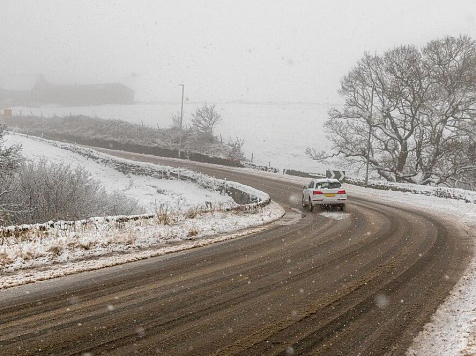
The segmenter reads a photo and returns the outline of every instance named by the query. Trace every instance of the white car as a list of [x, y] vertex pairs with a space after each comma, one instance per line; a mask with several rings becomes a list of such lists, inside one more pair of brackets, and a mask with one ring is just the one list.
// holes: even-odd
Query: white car
[[341, 188], [341, 183], [336, 179], [329, 179], [325, 178], [323, 179], [313, 179], [308, 185], [303, 187], [302, 198], [302, 207], [309, 207], [311, 212], [315, 206], [318, 205], [325, 207], [334, 206], [340, 207], [341, 211], [345, 209], [345, 204], [347, 200], [347, 195], [345, 190]]

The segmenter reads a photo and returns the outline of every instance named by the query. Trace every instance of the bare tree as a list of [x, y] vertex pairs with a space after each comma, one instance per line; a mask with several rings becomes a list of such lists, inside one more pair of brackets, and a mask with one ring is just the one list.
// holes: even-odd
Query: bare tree
[[213, 132], [216, 125], [222, 120], [221, 116], [215, 109], [215, 105], [210, 105], [204, 104], [201, 108], [197, 108], [191, 119], [192, 124], [192, 128], [197, 132], [204, 135], [213, 140]]
[[[331, 133], [330, 138], [333, 143], [334, 152], [330, 155], [316, 153], [309, 149], [307, 153], [315, 159], [324, 159], [334, 156], [342, 156], [353, 164], [364, 164], [368, 159], [374, 170], [388, 180], [399, 180], [408, 179], [417, 174], [408, 170], [407, 163], [411, 150], [410, 142], [417, 126], [418, 110], [418, 96], [423, 90], [421, 83], [411, 78], [421, 77], [419, 67], [414, 64], [418, 62], [419, 55], [417, 50], [411, 46], [403, 46], [387, 52], [383, 57], [365, 54], [363, 58], [351, 72], [342, 79], [339, 94], [345, 98], [345, 104], [343, 109], [333, 109], [329, 111], [329, 119], [326, 123], [326, 128]], [[370, 143], [368, 139], [370, 134]]]
[[421, 151], [417, 158], [423, 174], [422, 179], [423, 183], [430, 182], [440, 183], [445, 182], [457, 171], [463, 167], [448, 165], [448, 161], [457, 148], [460, 155], [465, 156], [467, 151], [461, 147], [467, 146], [474, 135], [476, 108], [476, 43], [467, 36], [457, 38], [451, 37], [432, 41], [423, 49], [425, 69], [431, 84], [429, 91], [429, 100], [425, 101], [424, 112], [420, 123], [422, 134], [420, 145]]
[[236, 161], [241, 161], [245, 159], [245, 156], [243, 150], [244, 140], [237, 137], [235, 139], [229, 138], [227, 145], [229, 146], [231, 150], [230, 151], [228, 155], [229, 158]]
[[457, 168], [449, 164], [450, 147], [462, 147], [474, 129], [476, 70], [476, 45], [469, 37], [448, 37], [441, 40], [431, 41], [422, 51], [413, 46], [402, 46], [385, 52], [383, 56], [366, 54], [341, 82], [340, 95], [346, 100], [343, 109], [331, 109], [326, 125], [333, 148], [332, 153], [321, 152], [308, 148], [307, 152], [313, 159], [324, 160], [334, 157], [343, 157], [346, 163], [358, 168], [368, 161], [374, 171], [387, 180], [429, 184], [447, 183]]

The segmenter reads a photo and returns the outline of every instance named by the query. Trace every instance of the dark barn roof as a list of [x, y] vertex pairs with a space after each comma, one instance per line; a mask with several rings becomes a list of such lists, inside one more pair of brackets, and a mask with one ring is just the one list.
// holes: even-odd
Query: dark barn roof
[[49, 104], [53, 103], [67, 105], [89, 105], [112, 104], [132, 104], [134, 101], [134, 91], [121, 83], [94, 84], [84, 85], [53, 85], [41, 79], [31, 90], [33, 101], [42, 104]]
[[40, 78], [30, 91], [18, 91], [4, 90], [0, 89], [0, 104], [5, 106], [22, 105], [32, 105], [55, 104], [70, 106], [96, 105], [109, 104], [134, 104], [134, 91], [123, 84], [119, 83], [94, 84], [82, 85], [57, 85], [47, 82], [44, 78]]

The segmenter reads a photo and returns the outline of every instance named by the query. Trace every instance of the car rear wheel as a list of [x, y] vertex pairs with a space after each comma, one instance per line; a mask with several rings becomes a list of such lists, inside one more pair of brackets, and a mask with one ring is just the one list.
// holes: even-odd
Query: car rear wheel
[[340, 210], [343, 211], [345, 210], [345, 204], [341, 204], [343, 205], [340, 205]]
[[314, 207], [312, 203], [311, 198], [309, 198], [309, 210], [312, 212], [314, 209]]
[[306, 207], [307, 205], [303, 194], [302, 199], [302, 207]]

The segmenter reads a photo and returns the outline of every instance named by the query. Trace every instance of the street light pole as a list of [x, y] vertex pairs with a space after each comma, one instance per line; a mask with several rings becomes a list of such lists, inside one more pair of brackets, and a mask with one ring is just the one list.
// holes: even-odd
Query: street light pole
[[184, 84], [177, 84], [182, 87], [182, 95], [181, 108], [180, 125], [179, 144], [179, 148], [178, 153], [180, 159], [181, 153], [182, 142], [183, 124], [183, 113], [184, 95]]
[[373, 108], [374, 88], [374, 86], [372, 86], [371, 97], [370, 115], [369, 122], [369, 128], [367, 146], [366, 168], [365, 185], [365, 187], [368, 187], [369, 175], [369, 162], [370, 158], [371, 142], [372, 124], [373, 118], [372, 120]]

